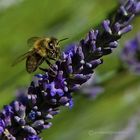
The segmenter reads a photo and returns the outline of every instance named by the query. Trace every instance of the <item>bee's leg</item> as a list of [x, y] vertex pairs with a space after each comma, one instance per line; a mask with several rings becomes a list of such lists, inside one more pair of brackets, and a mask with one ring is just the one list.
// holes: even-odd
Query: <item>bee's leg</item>
[[56, 61], [58, 59], [54, 58], [49, 58], [52, 60]]
[[[49, 69], [51, 70], [51, 73], [49, 73], [50, 76], [55, 77], [57, 75], [55, 71], [50, 67]], [[40, 67], [38, 68], [43, 71], [48, 72], [50, 70]]]
[[53, 73], [56, 77], [56, 72], [52, 69], [52, 65], [48, 59], [45, 60], [50, 67], [50, 69]]
[[52, 67], [52, 65], [48, 59], [45, 59], [46, 63], [51, 67]]
[[40, 67], [39, 68], [39, 69], [45, 72], [48, 72], [48, 70], [44, 68]]
[[[52, 65], [48, 59], [45, 59], [46, 63], [50, 66], [49, 69], [51, 70], [52, 74], [49, 74], [53, 77], [55, 77], [57, 75], [55, 71], [52, 69]], [[39, 69], [44, 71], [47, 72], [49, 70], [39, 67]]]

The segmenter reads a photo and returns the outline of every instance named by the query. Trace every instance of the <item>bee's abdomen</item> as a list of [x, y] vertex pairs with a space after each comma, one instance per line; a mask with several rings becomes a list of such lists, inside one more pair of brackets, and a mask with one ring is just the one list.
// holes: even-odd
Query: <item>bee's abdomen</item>
[[27, 72], [31, 73], [35, 71], [36, 71], [37, 67], [41, 64], [40, 59], [41, 61], [41, 57], [36, 56], [36, 54], [32, 55], [31, 55], [27, 57], [26, 64], [26, 68]]

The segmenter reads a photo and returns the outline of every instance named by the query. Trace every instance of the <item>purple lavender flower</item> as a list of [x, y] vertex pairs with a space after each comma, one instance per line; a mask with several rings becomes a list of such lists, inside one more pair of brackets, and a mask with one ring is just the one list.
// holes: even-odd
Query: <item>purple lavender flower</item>
[[[138, 0], [137, 0], [136, 13], [136, 14], [140, 14], [140, 1]], [[119, 0], [120, 3], [123, 4], [126, 2], [123, 0]]]
[[139, 34], [134, 38], [132, 39], [127, 42], [126, 42], [125, 46], [122, 51], [121, 55], [121, 59], [124, 64], [125, 64], [128, 69], [129, 67], [129, 70], [135, 73], [140, 74], [140, 34]]
[[[50, 119], [55, 115], [59, 113], [59, 106], [69, 106], [70, 108], [73, 106], [72, 93], [77, 89], [79, 89], [82, 84], [88, 81], [91, 77], [96, 67], [103, 63], [102, 56], [110, 54], [114, 48], [116, 48], [118, 44], [118, 41], [124, 33], [126, 33], [132, 29], [131, 25], [128, 25], [133, 18], [136, 12], [137, 2], [133, 0], [129, 0], [126, 4], [121, 6], [115, 16], [114, 20], [105, 20], [102, 25], [103, 25], [103, 31], [101, 32], [98, 30], [92, 30], [87, 34], [86, 38], [81, 40], [79, 44], [71, 45], [68, 47], [67, 51], [64, 51], [61, 56], [51, 68], [47, 69], [45, 73], [36, 75], [36, 80], [32, 81], [28, 90], [27, 94], [23, 94], [14, 101], [8, 105], [4, 107], [0, 114], [0, 138], [3, 140], [38, 140], [42, 139], [38, 136], [43, 129], [47, 129], [51, 127]], [[53, 75], [55, 71], [55, 76]]]
[[140, 2], [138, 2], [136, 9], [136, 13], [139, 14], [140, 14]]
[[31, 136], [28, 136], [26, 140], [41, 140], [38, 136], [34, 135], [29, 135]]

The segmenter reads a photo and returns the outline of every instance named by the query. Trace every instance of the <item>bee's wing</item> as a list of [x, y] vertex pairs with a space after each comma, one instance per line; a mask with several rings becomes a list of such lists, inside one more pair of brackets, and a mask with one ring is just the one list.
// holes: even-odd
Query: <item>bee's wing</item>
[[20, 56], [13, 62], [11, 66], [14, 66], [28, 57], [28, 56], [33, 54], [35, 52], [33, 51], [29, 51], [24, 54]]
[[37, 40], [42, 38], [39, 37], [32, 37], [28, 39], [27, 42], [28, 46], [32, 47], [36, 40], [37, 42]]

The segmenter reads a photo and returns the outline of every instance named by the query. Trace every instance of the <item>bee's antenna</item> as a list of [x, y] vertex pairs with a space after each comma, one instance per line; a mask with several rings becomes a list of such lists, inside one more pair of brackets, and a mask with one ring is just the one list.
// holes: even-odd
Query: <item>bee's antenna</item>
[[58, 44], [63, 41], [68, 39], [69, 38], [65, 38], [60, 40], [59, 39]]

